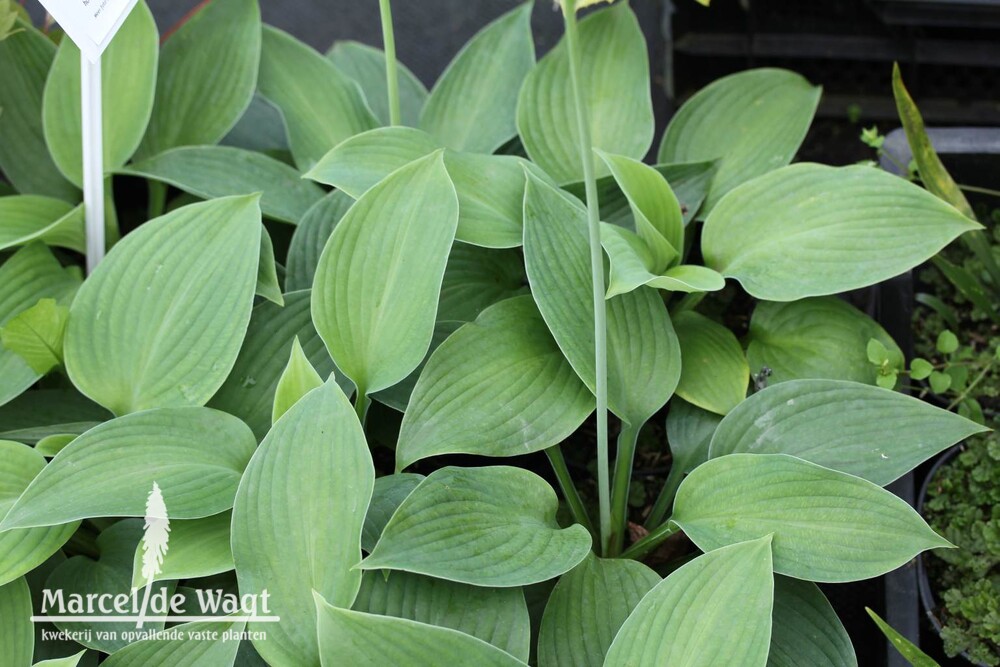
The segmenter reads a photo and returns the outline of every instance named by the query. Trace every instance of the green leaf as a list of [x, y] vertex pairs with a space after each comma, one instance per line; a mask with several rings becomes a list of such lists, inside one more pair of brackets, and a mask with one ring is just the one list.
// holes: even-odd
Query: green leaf
[[956, 289], [964, 297], [983, 313], [995, 318], [996, 308], [993, 304], [993, 300], [991, 296], [986, 290], [984, 283], [975, 275], [964, 267], [950, 262], [940, 254], [932, 258], [933, 264]]
[[19, 193], [43, 195], [71, 202], [79, 201], [80, 192], [63, 177], [50, 156], [45, 140], [42, 122], [43, 94], [47, 77], [57, 49], [50, 39], [23, 20], [17, 24], [17, 32], [0, 41], [0, 102], [0, 170]]
[[681, 399], [672, 401], [666, 425], [673, 467], [677, 467], [680, 473], [687, 474], [699, 465], [708, 460], [710, 444], [722, 417], [714, 413], [700, 408]]
[[474, 664], [478, 667], [524, 667], [524, 663], [505, 652], [482, 640], [452, 629], [439, 627], [406, 619], [388, 617], [347, 610], [330, 605], [317, 593], [316, 602], [318, 620], [317, 627], [321, 664], [325, 667], [348, 665], [360, 667], [382, 667], [386, 665], [406, 665], [410, 667], [432, 667], [436, 665]]
[[222, 140], [222, 144], [280, 156], [291, 159], [290, 151], [282, 114], [280, 110], [258, 93], [255, 93], [249, 106], [235, 126]]
[[866, 607], [866, 611], [893, 646], [913, 667], [939, 667], [938, 663], [924, 653], [916, 646], [888, 624], [871, 609]]
[[579, 524], [561, 530], [555, 518], [558, 502], [554, 491], [543, 479], [523, 469], [504, 466], [477, 468], [446, 467], [431, 474], [405, 499], [388, 523], [372, 553], [361, 564], [362, 569], [402, 570], [468, 584], [491, 587], [512, 587], [544, 581], [570, 570], [584, 558], [591, 545], [590, 534]]
[[[342, 73], [350, 78], [360, 86], [371, 109], [382, 125], [390, 125], [390, 115], [388, 105], [388, 90], [386, 74], [386, 59], [383, 51], [355, 41], [337, 41], [326, 55]], [[407, 126], [416, 127], [428, 95], [426, 88], [413, 73], [402, 64], [396, 61], [402, 122]]]
[[[142, 520], [133, 519], [114, 523], [97, 537], [98, 559], [94, 560], [86, 556], [75, 556], [57, 565], [45, 582], [44, 588], [53, 591], [62, 591], [64, 599], [68, 601], [72, 595], [88, 596], [109, 595], [132, 595], [131, 580], [133, 555], [143, 535]], [[80, 635], [74, 639], [86, 647], [106, 653], [114, 653], [131, 642], [128, 633], [137, 631], [135, 619], [109, 622], [78, 621], [72, 622], [56, 621], [55, 625], [61, 630]], [[153, 584], [150, 595], [172, 595], [174, 587], [173, 582], [165, 583]], [[165, 623], [150, 612], [143, 629], [155, 631], [163, 629]], [[135, 616], [128, 603], [123, 613], [112, 608], [105, 616]], [[45, 613], [54, 615], [59, 613], [58, 607], [49, 607]]]
[[761, 454], [789, 454], [826, 467], [861, 477], [881, 486], [886, 485], [958, 442], [987, 429], [954, 414], [912, 397], [863, 384], [830, 380], [796, 380], [772, 386], [753, 395], [729, 413], [716, 430], [711, 446], [711, 456], [715, 458], [738, 452]]
[[255, 294], [280, 306], [285, 305], [277, 273], [277, 265], [274, 254], [274, 249], [270, 234], [265, 226], [261, 234], [261, 241], [255, 289]]
[[363, 578], [361, 588], [352, 608], [354, 611], [404, 619], [455, 630], [489, 643], [517, 658], [526, 662], [529, 656], [530, 630], [528, 611], [521, 588], [484, 588], [403, 572], [393, 572], [387, 577], [377, 572], [366, 572]]
[[831, 167], [817, 164], [801, 163], [773, 171], [735, 188], [708, 216], [703, 230], [702, 249], [707, 265], [728, 277], [736, 278], [753, 297], [774, 301], [790, 301], [809, 296], [833, 294], [878, 283], [906, 271], [926, 261], [963, 232], [979, 228], [978, 224], [916, 185], [875, 168], [863, 166]]
[[484, 153], [491, 153], [517, 135], [516, 114], [518, 95], [525, 78], [535, 63], [534, 44], [530, 24], [533, 2], [526, 2], [486, 26], [461, 50], [442, 75], [433, 89], [421, 116], [420, 127], [454, 150]]
[[415, 386], [430, 357], [443, 342], [465, 323], [461, 322], [450, 321], [437, 321], [435, 325], [431, 343], [423, 360], [408, 376], [393, 386], [376, 393], [371, 398], [401, 413], [405, 413]]
[[939, 333], [936, 343], [936, 347], [937, 351], [943, 354], [950, 354], [955, 352], [959, 346], [959, 342], [957, 337], [953, 332], [946, 330]]
[[745, 399], [749, 380], [749, 367], [739, 342], [729, 329], [694, 311], [684, 311], [675, 315], [673, 321], [681, 349], [682, 365], [680, 382], [677, 387], [677, 394], [690, 403], [714, 413], [725, 415]]
[[238, 636], [244, 631], [245, 621], [188, 622], [171, 628], [169, 636], [139, 640], [119, 650], [101, 664], [110, 667], [169, 667], [180, 664], [195, 665], [211, 665], [215, 667], [230, 667], [234, 663], [240, 643]]
[[[593, 146], [604, 151], [638, 159], [647, 153], [654, 137], [654, 119], [650, 92], [649, 59], [644, 36], [629, 4], [624, 2], [588, 15], [579, 24], [580, 51], [582, 55], [580, 79], [589, 112]], [[521, 90], [517, 111], [517, 124], [521, 139], [531, 159], [561, 184], [582, 181], [583, 174], [567, 46], [565, 38], [529, 72]]]
[[[63, 304], [69, 303], [80, 282], [79, 278], [63, 268], [48, 249], [38, 241], [19, 250], [0, 266], [0, 327], [4, 326], [16, 316], [35, 305], [42, 298], [53, 298]], [[0, 342], [0, 405], [7, 403], [21, 394], [39, 379], [40, 375], [30, 368], [25, 360], [13, 351], [6, 349]]]
[[362, 549], [367, 552], [371, 552], [392, 515], [403, 501], [424, 478], [422, 475], [407, 473], [399, 473], [380, 477], [375, 480], [373, 495], [364, 523], [361, 540]]
[[332, 231], [346, 212], [354, 204], [354, 199], [339, 190], [328, 194], [310, 208], [301, 219], [293, 234], [287, 256], [285, 286], [288, 292], [311, 289], [320, 255]]
[[[145, 2], [140, 2], [131, 12], [102, 56], [103, 144], [104, 149], [103, 166], [107, 174], [124, 165], [137, 149], [146, 131], [153, 107], [159, 50], [159, 37], [153, 17]], [[43, 120], [45, 140], [56, 165], [66, 178], [78, 186], [82, 183], [82, 150], [80, 72], [80, 51], [70, 39], [63, 39], [46, 82], [43, 105]]]
[[933, 371], [928, 378], [931, 389], [935, 394], [943, 394], [951, 388], [953, 380], [952, 376], [949, 374], [937, 371]]
[[438, 313], [438, 321], [471, 322], [486, 308], [505, 299], [528, 293], [527, 279], [521, 254], [515, 250], [492, 250], [456, 242], [451, 251], [442, 284]]
[[302, 179], [295, 169], [263, 154], [227, 146], [191, 146], [172, 149], [124, 168], [119, 172], [164, 182], [204, 199], [261, 193], [260, 206], [264, 215], [283, 222], [297, 224], [307, 211], [323, 197], [323, 190], [314, 184]]
[[80, 660], [85, 656], [86, 652], [85, 650], [73, 655], [61, 658], [40, 661], [35, 663], [34, 667], [76, 667], [80, 664]]
[[284, 295], [285, 307], [280, 307], [272, 303], [264, 303], [254, 308], [245, 340], [230, 374], [210, 402], [210, 406], [234, 415], [249, 425], [258, 440], [262, 440], [271, 427], [274, 400], [278, 383], [290, 356], [293, 342], [297, 337], [310, 363], [322, 377], [330, 377], [334, 372], [334, 365], [321, 339], [314, 329], [310, 315], [310, 293], [305, 290]]
[[119, 415], [155, 407], [203, 405], [220, 386], [233, 365], [246, 332], [252, 306], [259, 259], [261, 227], [257, 196], [228, 198], [187, 206], [142, 225], [118, 243], [83, 285], [72, 306], [65, 344], [66, 368], [75, 385], [83, 393]]
[[442, 148], [441, 143], [422, 130], [407, 127], [396, 126], [378, 128], [350, 137], [327, 152], [304, 177], [336, 188], [357, 199], [393, 172], [417, 160], [428, 156]]
[[281, 110], [295, 164], [302, 171], [307, 171], [329, 150], [349, 137], [377, 126], [377, 121], [368, 106], [358, 85], [342, 73], [328, 60], [308, 46], [288, 34], [270, 26], [263, 28], [263, 41], [258, 84], [259, 92]]
[[111, 414], [72, 389], [41, 389], [27, 392], [0, 408], [0, 438], [31, 444], [51, 435], [70, 433], [80, 434], [101, 422], [112, 418]]
[[55, 434], [47, 436], [39, 440], [35, 445], [35, 450], [44, 456], [50, 458], [56, 455], [69, 444], [78, 437], [79, 433], [72, 433], [68, 434]]
[[701, 550], [708, 550], [773, 533], [774, 572], [802, 579], [824, 582], [856, 581], [878, 576], [899, 567], [924, 550], [952, 546], [933, 531], [907, 503], [871, 482], [787, 455], [732, 454], [705, 462], [689, 475], [678, 490], [672, 519]]
[[770, 650], [767, 663], [768, 667], [797, 667], [804, 664], [813, 667], [858, 667], [857, 658], [849, 636], [833, 608], [820, 589], [813, 583], [776, 575], [775, 581], [773, 621]]
[[[594, 314], [586, 213], [576, 200], [529, 174], [525, 198], [525, 261], [533, 295], [544, 319], [561, 350], [585, 384], [593, 391], [596, 383], [593, 322]], [[609, 407], [620, 417], [638, 428], [672, 396], [680, 375], [680, 348], [663, 302], [654, 290], [641, 289], [608, 300], [608, 363]]]
[[669, 665], [739, 665], [743, 667], [766, 666], [772, 625], [773, 585], [771, 535], [760, 538], [724, 547], [703, 555], [680, 567], [649, 592], [626, 620], [609, 651], [605, 663], [606, 667]]
[[405, 378], [422, 360], [431, 341], [440, 287], [457, 224], [459, 203], [445, 169], [442, 153], [437, 153], [397, 171], [368, 192], [348, 211], [331, 235], [317, 267], [313, 292], [312, 317], [337, 366], [354, 382], [361, 397], [388, 387]]
[[[171, 519], [194, 519], [213, 515], [231, 508], [237, 485], [255, 447], [255, 441], [249, 429], [238, 419], [217, 411], [203, 408], [167, 408], [128, 415], [100, 425], [79, 437], [57, 455], [31, 483], [0, 525], [3, 530], [36, 526], [50, 526], [85, 518], [102, 517], [144, 517], [147, 498], [154, 481], [161, 487]], [[94, 474], [80, 475], [82, 469], [94, 470]]]
[[[77, 522], [52, 527], [20, 529], [0, 532], [0, 586], [8, 584], [40, 565], [61, 547], [79, 526]], [[46, 464], [44, 457], [34, 449], [16, 442], [0, 440], [0, 521], [4, 518], [19, 497], [37, 475], [42, 471]]]
[[313, 389], [322, 386], [323, 380], [309, 361], [296, 337], [293, 342], [288, 363], [277, 384], [271, 422], [275, 422], [303, 397]]
[[797, 379], [834, 379], [873, 384], [877, 373], [866, 353], [868, 342], [874, 340], [886, 349], [887, 357], [893, 366], [902, 367], [903, 353], [890, 335], [875, 321], [840, 298], [834, 297], [817, 297], [784, 303], [762, 302], [757, 305], [750, 322], [747, 356], [751, 369], [756, 372], [765, 367], [771, 370], [769, 380], [772, 384]]
[[822, 90], [799, 75], [786, 70], [763, 68], [737, 73], [717, 80], [688, 100], [671, 120], [660, 146], [658, 160], [662, 162], [688, 162], [719, 159], [719, 165], [705, 203], [706, 212], [711, 210], [726, 193], [745, 182], [789, 164], [805, 137], [818, 105]]
[[60, 305], [53, 299], [42, 299], [34, 306], [25, 310], [7, 322], [0, 330], [0, 339], [4, 348], [20, 356], [36, 373], [43, 375], [62, 363], [63, 337], [70, 309]]
[[464, 326], [451, 336], [432, 354], [417, 383], [402, 422], [396, 453], [397, 469], [402, 470], [421, 458], [448, 453], [464, 453], [488, 456], [515, 456], [543, 450], [560, 442], [573, 433], [594, 409], [594, 398], [559, 350], [529, 295], [503, 301], [485, 310], [475, 321]]
[[616, 559], [601, 559], [589, 553], [582, 562], [559, 579], [545, 608], [538, 640], [538, 664], [542, 667], [602, 667], [608, 649], [622, 624], [640, 601], [662, 579], [652, 570], [637, 561]]
[[921, 358], [916, 358], [911, 361], [910, 368], [910, 374], [912, 379], [917, 380], [922, 380], [927, 379], [934, 369], [933, 365], [925, 359]]
[[655, 169], [631, 158], [598, 151], [599, 156], [607, 165], [629, 203], [636, 231], [653, 257], [653, 272], [661, 273], [678, 260], [684, 248], [684, 226], [680, 204], [664, 177]]
[[30, 618], [32, 614], [32, 604], [30, 590], [24, 578], [19, 578], [0, 586], [0, 616], [5, 620], [0, 626], [0, 644], [3, 648], [5, 664], [15, 667], [27, 667], [31, 665], [34, 643], [34, 629]]
[[718, 291], [725, 286], [725, 279], [714, 271], [705, 267], [693, 265], [681, 265], [664, 270], [662, 275], [655, 273], [658, 265], [653, 253], [641, 238], [626, 228], [602, 222], [602, 243], [610, 261], [610, 271], [607, 293], [607, 298], [630, 292], [641, 286], [686, 293], [697, 292]]
[[361, 559], [360, 542], [363, 522], [373, 489], [375, 473], [364, 434], [352, 407], [340, 389], [332, 381], [309, 393], [277, 421], [254, 455], [241, 481], [233, 513], [232, 546], [241, 594], [268, 592], [271, 612], [282, 619], [280, 624], [249, 623], [248, 630], [266, 632], [266, 639], [254, 639], [254, 645], [263, 658], [274, 667], [318, 664], [319, 656], [315, 630], [316, 617], [312, 591], [318, 591], [339, 607], [350, 608], [361, 585], [361, 571], [354, 568]]
[[156, 101], [139, 154], [148, 157], [176, 147], [216, 144], [230, 131], [248, 107], [255, 91], [261, 50], [261, 19], [257, 0], [213, 0], [197, 9], [163, 44], [156, 82]]
[[82, 208], [74, 207], [59, 199], [35, 195], [14, 196], [0, 197], [0, 217], [5, 222], [0, 230], [0, 250], [25, 245], [38, 238], [49, 245], [63, 247], [83, 253], [85, 247]]
[[[209, 517], [187, 520], [171, 520], [169, 548], [163, 556], [161, 569], [155, 573], [153, 581], [177, 580], [204, 577], [231, 571], [235, 568], [230, 542], [231, 513], [227, 511]], [[132, 588], [141, 588], [147, 584], [147, 577], [143, 575], [143, 549], [140, 543], [135, 552], [132, 574]]]
[[867, 359], [873, 364], [880, 366], [890, 363], [890, 356], [889, 351], [883, 343], [873, 338], [868, 341], [866, 348]]

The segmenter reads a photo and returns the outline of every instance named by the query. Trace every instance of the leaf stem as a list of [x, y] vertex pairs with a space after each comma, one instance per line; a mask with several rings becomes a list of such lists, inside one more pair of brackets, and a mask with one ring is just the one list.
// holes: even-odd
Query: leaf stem
[[357, 385], [355, 397], [354, 407], [362, 429], [364, 429], [366, 424], [366, 419], [368, 410], [371, 404], [371, 398], [367, 395], [367, 391], [360, 386]]
[[948, 405], [946, 409], [950, 411], [964, 401], [965, 399], [988, 374], [993, 368], [996, 360], [992, 360], [966, 388], [963, 392]]
[[680, 527], [669, 520], [655, 530], [635, 543], [622, 553], [621, 557], [636, 560], [640, 560], [658, 547], [670, 537], [674, 534], [680, 531]]
[[597, 439], [597, 457], [600, 535], [602, 539], [602, 553], [607, 553], [611, 532], [611, 522], [608, 427], [607, 346], [605, 289], [604, 280], [603, 251], [601, 246], [599, 204], [589, 115], [583, 90], [581, 56], [574, 1], [563, 4], [563, 13], [570, 67], [571, 83], [575, 101], [577, 126], [580, 139], [580, 150], [584, 176], [588, 217], [594, 311]]
[[148, 204], [147, 215], [148, 219], [152, 219], [161, 216], [165, 210], [167, 190], [167, 184], [158, 181], [148, 180]]
[[647, 529], [653, 530], [661, 525], [667, 514], [670, 510], [678, 488], [683, 480], [684, 474], [680, 466], [673, 464], [669, 472], [663, 487], [653, 506], [652, 510], [646, 520], [645, 525]]
[[547, 456], [557, 478], [567, 504], [576, 522], [584, 526], [597, 541], [598, 537], [583, 502], [573, 481], [559, 445], [556, 445], [545, 450]]
[[628, 516], [628, 499], [638, 435], [641, 427], [635, 427], [623, 421], [618, 440], [618, 447], [615, 465], [611, 499], [612, 512], [611, 517], [611, 535], [609, 541], [609, 551], [607, 555], [612, 557], [618, 555], [623, 548]]
[[379, 0], [383, 37], [383, 41], [386, 63], [386, 74], [390, 120], [390, 124], [395, 126], [401, 124], [401, 113], [399, 97], [398, 76], [398, 71], [390, 0]]

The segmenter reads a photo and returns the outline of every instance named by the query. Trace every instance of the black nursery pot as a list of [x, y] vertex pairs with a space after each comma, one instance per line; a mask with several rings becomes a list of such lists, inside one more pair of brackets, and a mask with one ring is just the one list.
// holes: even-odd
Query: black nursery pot
[[[917, 570], [919, 594], [923, 611], [940, 638], [942, 624], [937, 614], [938, 606], [925, 561], [930, 555], [926, 552], [919, 555], [917, 559]], [[924, 511], [924, 505], [927, 498], [927, 494], [935, 477], [942, 468], [950, 462], [964, 450], [965, 445], [960, 443], [947, 451], [938, 458], [928, 472], [921, 487], [917, 500], [917, 510], [923, 517]], [[963, 652], [961, 656], [971, 665], [986, 666], [981, 663], [974, 662]]]

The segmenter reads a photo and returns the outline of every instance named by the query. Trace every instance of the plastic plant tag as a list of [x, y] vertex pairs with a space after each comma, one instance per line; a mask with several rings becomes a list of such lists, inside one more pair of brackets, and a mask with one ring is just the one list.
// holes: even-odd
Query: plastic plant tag
[[138, 0], [40, 0], [41, 4], [79, 48], [82, 54], [91, 62], [97, 61], [136, 4]]

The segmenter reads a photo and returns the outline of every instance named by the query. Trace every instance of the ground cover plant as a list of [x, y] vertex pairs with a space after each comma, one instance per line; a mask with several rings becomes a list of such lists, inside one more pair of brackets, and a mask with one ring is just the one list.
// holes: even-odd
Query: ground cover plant
[[[0, 47], [0, 163], [11, 192], [0, 199], [0, 447], [0, 617], [0, 641], [12, 666], [65, 657], [63, 664], [152, 665], [518, 665], [857, 665], [850, 639], [817, 585], [878, 577], [926, 550], [952, 546], [884, 486], [983, 426], [895, 391], [871, 351], [904, 368], [901, 350], [874, 320], [834, 295], [872, 285], [918, 266], [978, 223], [917, 185], [870, 167], [793, 163], [822, 91], [791, 71], [760, 68], [722, 79], [691, 98], [672, 120], [648, 165], [655, 135], [646, 45], [629, 3], [562, 2], [566, 36], [552, 52], [535, 59], [528, 3], [484, 26], [428, 92], [394, 57], [391, 6], [381, 1], [386, 50], [341, 42], [325, 56], [261, 21], [255, 0], [211, 0], [160, 46], [149, 9], [140, 2], [104, 58], [111, 251], [84, 280], [76, 96], [79, 52], [65, 39], [59, 45], [20, 18]], [[59, 590], [67, 600], [110, 593], [150, 600], [116, 624], [56, 618], [78, 643], [46, 641], [28, 618]], [[640, 434], [672, 464], [647, 505], [631, 507]], [[158, 599], [179, 600], [173, 615], [205, 615], [204, 599], [217, 593], [239, 603], [210, 610], [218, 619], [165, 622]]]

